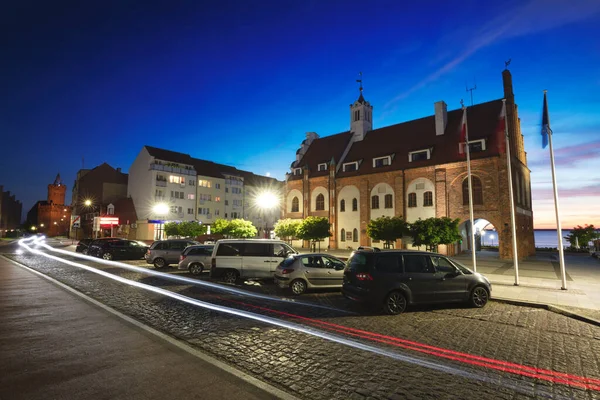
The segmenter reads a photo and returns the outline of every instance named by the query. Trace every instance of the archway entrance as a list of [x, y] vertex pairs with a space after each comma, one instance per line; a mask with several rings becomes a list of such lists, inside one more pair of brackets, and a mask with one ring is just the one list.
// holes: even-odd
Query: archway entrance
[[[499, 236], [495, 226], [489, 221], [483, 218], [476, 218], [474, 221], [475, 243], [476, 251], [481, 251], [482, 249], [491, 250], [497, 250], [499, 247]], [[469, 219], [459, 225], [459, 231], [463, 241], [457, 245], [458, 249], [457, 253], [471, 253], [471, 224]]]

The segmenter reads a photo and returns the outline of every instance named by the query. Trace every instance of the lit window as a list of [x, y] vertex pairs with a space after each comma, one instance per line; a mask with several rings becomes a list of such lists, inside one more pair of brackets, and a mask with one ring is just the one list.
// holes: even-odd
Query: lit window
[[169, 182], [172, 183], [181, 184], [185, 184], [185, 180], [183, 177], [179, 176], [171, 176], [173, 175], [169, 176]]
[[221, 200], [220, 196], [215, 196], [215, 200], [216, 202], [220, 202]]
[[187, 197], [189, 200], [193, 200], [195, 199], [195, 195], [193, 194], [188, 194]]

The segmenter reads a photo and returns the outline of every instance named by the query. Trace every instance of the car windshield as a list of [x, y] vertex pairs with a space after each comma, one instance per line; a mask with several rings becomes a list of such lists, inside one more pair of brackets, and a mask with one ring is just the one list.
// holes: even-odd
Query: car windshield
[[473, 271], [471, 270], [454, 259], [451, 259], [451, 261], [462, 273], [467, 274], [473, 274]]
[[347, 269], [354, 272], [367, 272], [369, 268], [369, 262], [371, 257], [372, 259], [372, 254], [358, 252], [354, 252], [350, 257], [346, 265]]

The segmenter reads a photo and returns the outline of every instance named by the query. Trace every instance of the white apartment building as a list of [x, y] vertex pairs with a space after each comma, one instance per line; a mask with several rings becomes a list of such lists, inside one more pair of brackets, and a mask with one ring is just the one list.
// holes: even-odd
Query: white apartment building
[[258, 237], [265, 237], [279, 218], [281, 211], [279, 203], [265, 210], [257, 203], [257, 196], [269, 190], [277, 199], [282, 197], [283, 183], [275, 179], [258, 175], [229, 166], [195, 158], [185, 154], [148, 146], [144, 146], [129, 170], [128, 196], [132, 198], [138, 216], [137, 229], [137, 240], [155, 240], [164, 238], [164, 223], [174, 221], [196, 221], [211, 226], [217, 218], [228, 219], [244, 218], [250, 221], [258, 228]]

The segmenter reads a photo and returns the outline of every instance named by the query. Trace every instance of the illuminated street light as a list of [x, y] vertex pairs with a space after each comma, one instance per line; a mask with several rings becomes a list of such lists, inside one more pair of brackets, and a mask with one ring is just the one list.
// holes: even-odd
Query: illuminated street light
[[278, 198], [273, 192], [267, 191], [263, 191], [256, 196], [256, 204], [259, 208], [266, 209], [271, 209], [276, 207], [279, 202]]
[[41, 222], [40, 227], [44, 227], [44, 224], [42, 223]]
[[89, 207], [90, 206], [92, 205], [92, 201], [90, 199], [86, 199], [84, 202], [84, 205]]
[[31, 229], [33, 231], [35, 231], [37, 229], [36, 226], [32, 226]]
[[158, 203], [153, 206], [152, 209], [153, 212], [158, 215], [166, 215], [169, 211], [169, 206], [165, 203]]

